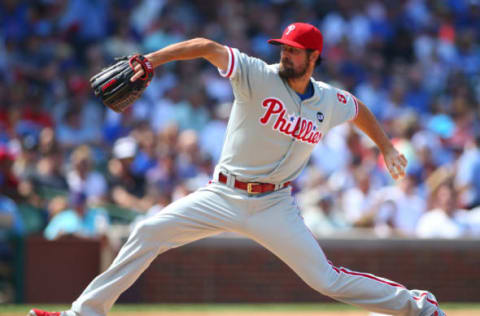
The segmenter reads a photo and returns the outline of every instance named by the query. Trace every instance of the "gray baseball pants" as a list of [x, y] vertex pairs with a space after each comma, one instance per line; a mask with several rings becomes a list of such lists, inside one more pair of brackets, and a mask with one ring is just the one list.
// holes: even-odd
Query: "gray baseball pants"
[[120, 295], [135, 282], [140, 275], [158, 255], [170, 249], [225, 231], [235, 232], [254, 240], [277, 256], [299, 275], [308, 285], [317, 291], [336, 300], [360, 307], [374, 312], [406, 316], [429, 316], [434, 313], [437, 304], [433, 295], [426, 291], [410, 290], [395, 282], [369, 274], [351, 271], [342, 267], [335, 267], [328, 261], [319, 245], [303, 222], [289, 187], [268, 194], [249, 196], [244, 192], [220, 183], [215, 182], [171, 204], [155, 216], [139, 222], [131, 233], [127, 241], [109, 268], [94, 279], [66, 313], [69, 316], [101, 316], [106, 315]]

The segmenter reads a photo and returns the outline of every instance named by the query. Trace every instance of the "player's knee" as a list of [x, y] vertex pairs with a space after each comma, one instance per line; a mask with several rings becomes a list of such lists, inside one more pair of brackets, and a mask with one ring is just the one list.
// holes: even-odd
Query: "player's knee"
[[331, 288], [328, 283], [325, 283], [317, 280], [317, 282], [309, 284], [313, 289], [322, 294], [326, 296], [332, 296], [333, 292], [332, 293]]
[[328, 273], [320, 273], [320, 270], [315, 272], [311, 273], [310, 277], [306, 280], [305, 280], [308, 285], [312, 288], [318, 292], [322, 294], [330, 297], [335, 296], [336, 291], [335, 288], [336, 280], [336, 276]]
[[131, 234], [133, 238], [137, 239], [141, 241], [147, 241], [153, 239], [158, 239], [159, 237], [158, 235], [165, 232], [165, 230], [162, 230], [162, 223], [148, 218], [137, 223], [134, 227]]
[[130, 234], [130, 238], [135, 239], [141, 240], [145, 239], [147, 235], [147, 231], [146, 227], [148, 227], [145, 220], [139, 221], [141, 222], [136, 223], [132, 230]]

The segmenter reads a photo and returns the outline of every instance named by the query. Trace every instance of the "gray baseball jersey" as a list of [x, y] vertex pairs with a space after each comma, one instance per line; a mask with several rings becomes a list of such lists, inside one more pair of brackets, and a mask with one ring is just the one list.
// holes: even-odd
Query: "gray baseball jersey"
[[260, 59], [254, 58], [229, 47], [229, 65], [225, 72], [220, 71], [221, 75], [230, 78], [235, 97], [220, 161], [218, 167], [230, 172], [243, 181], [253, 181], [277, 184], [293, 180], [300, 172], [308, 161], [314, 147], [332, 127], [354, 118], [359, 110], [356, 99], [349, 93], [333, 87], [323, 82], [312, 80], [314, 91], [313, 97], [302, 101], [296, 93], [278, 74], [279, 64], [269, 65]]
[[[318, 243], [304, 224], [289, 187], [280, 185], [296, 177], [308, 160], [313, 148], [332, 127], [355, 117], [358, 110], [355, 98], [348, 93], [321, 82], [313, 81], [314, 95], [302, 102], [296, 93], [278, 76], [278, 65], [268, 65], [259, 59], [253, 58], [227, 47], [230, 57], [228, 69], [221, 74], [231, 79], [235, 100], [226, 135], [223, 151], [212, 182], [208, 185], [185, 197], [174, 202], [157, 214], [138, 223], [110, 267], [103, 273], [94, 279], [63, 316], [105, 316], [121, 293], [131, 285], [158, 255], [168, 250], [205, 237], [227, 231], [235, 232], [256, 241], [281, 259], [309, 285], [314, 289], [337, 300], [378, 312], [406, 316], [431, 316], [438, 308], [438, 304], [432, 294], [426, 291], [408, 290], [401, 284], [370, 274], [358, 272], [335, 266], [328, 261]], [[250, 195], [234, 186], [234, 179], [277, 184], [278, 190], [264, 194]], [[219, 170], [228, 178], [225, 184], [219, 181]]]

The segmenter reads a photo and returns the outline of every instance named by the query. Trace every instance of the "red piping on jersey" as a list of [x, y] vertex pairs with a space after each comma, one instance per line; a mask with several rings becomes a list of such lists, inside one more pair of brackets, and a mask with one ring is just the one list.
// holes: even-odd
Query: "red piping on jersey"
[[[436, 301], [432, 300], [427, 297], [426, 300], [432, 304], [436, 306], [438, 306], [438, 303]], [[424, 296], [425, 296], [429, 293], [424, 293], [419, 297], [413, 297], [414, 299], [418, 301], [419, 300]]]
[[358, 115], [359, 108], [358, 103], [358, 102], [355, 96], [351, 95], [354, 101], [356, 109], [355, 110], [355, 115], [353, 119], [355, 119]]
[[352, 275], [365, 277], [382, 283], [396, 287], [406, 288], [406, 287], [398, 283], [390, 281], [383, 280], [373, 275], [364, 273], [349, 271], [342, 267], [339, 268], [334, 266], [329, 260], [329, 263], [336, 272], [338, 273], [342, 272], [346, 274]]
[[[382, 283], [396, 287], [406, 288], [406, 287], [398, 283], [390, 281], [386, 281], [379, 278], [373, 275], [357, 272], [349, 271], [342, 267], [339, 268], [333, 265], [332, 261], [328, 261], [328, 262], [337, 273], [343, 272], [343, 273], [351, 275], [366, 277]], [[417, 297], [413, 296], [413, 299], [417, 301], [422, 299], [421, 298], [428, 295], [428, 293], [424, 293]], [[438, 302], [435, 301], [426, 297], [426, 301], [438, 307]]]
[[228, 47], [231, 58], [231, 62], [229, 70], [226, 76], [228, 79], [231, 76], [235, 65], [235, 60], [233, 51], [231, 47]]

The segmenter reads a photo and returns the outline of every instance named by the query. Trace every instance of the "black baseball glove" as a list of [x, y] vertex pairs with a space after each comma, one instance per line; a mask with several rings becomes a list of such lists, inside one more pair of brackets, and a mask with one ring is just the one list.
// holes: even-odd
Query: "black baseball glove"
[[[96, 96], [99, 97], [106, 106], [117, 112], [122, 112], [135, 102], [138, 99], [149, 84], [153, 76], [153, 67], [149, 60], [142, 55], [134, 55], [132, 56], [127, 56], [115, 59], [115, 63], [104, 69], [90, 79], [90, 82]], [[133, 82], [129, 81], [135, 73], [135, 68], [137, 64], [141, 66], [144, 72], [142, 76]]]

